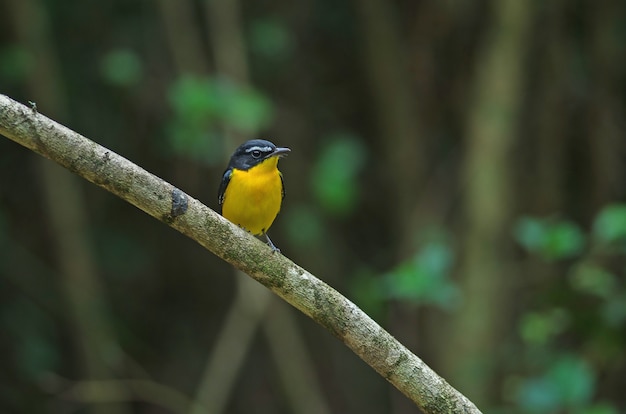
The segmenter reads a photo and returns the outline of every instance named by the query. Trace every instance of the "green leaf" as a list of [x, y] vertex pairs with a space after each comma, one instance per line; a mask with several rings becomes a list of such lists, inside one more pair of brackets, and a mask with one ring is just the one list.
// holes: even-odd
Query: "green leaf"
[[275, 19], [264, 19], [253, 22], [251, 26], [250, 41], [250, 47], [252, 52], [271, 59], [277, 59], [284, 58], [292, 54], [294, 47], [294, 41], [293, 36], [283, 23]]
[[169, 100], [177, 118], [179, 118], [181, 122], [193, 124], [200, 124], [205, 125], [213, 118], [217, 116], [220, 110], [220, 100], [214, 84], [209, 79], [185, 75], [180, 77], [170, 88], [169, 95]]
[[340, 133], [332, 136], [330, 141], [323, 147], [322, 151], [313, 168], [312, 175], [312, 185], [314, 194], [318, 202], [327, 213], [336, 216], [345, 216], [352, 212], [358, 202], [359, 192], [358, 175], [364, 167], [366, 159], [366, 150], [360, 140], [348, 133]]
[[189, 123], [185, 123], [179, 119], [170, 123], [166, 129], [168, 138], [169, 148], [174, 154], [188, 158], [201, 163], [214, 164], [222, 159], [221, 143], [217, 136], [208, 128], [201, 128]]
[[575, 267], [570, 275], [570, 282], [572, 287], [582, 292], [587, 293], [601, 297], [606, 298], [613, 294], [617, 284], [616, 277], [611, 273], [591, 263], [582, 263]]
[[221, 146], [212, 128], [217, 120], [220, 105], [216, 94], [214, 84], [208, 79], [189, 76], [182, 76], [170, 87], [169, 99], [174, 115], [166, 127], [168, 148], [174, 154], [192, 159], [199, 162], [205, 162], [213, 164], [222, 159]]
[[385, 297], [380, 277], [378, 277], [367, 269], [358, 272], [356, 276], [351, 280], [350, 287], [350, 291], [358, 304], [367, 314], [375, 318], [381, 315], [387, 298]]
[[593, 372], [587, 363], [580, 358], [572, 355], [568, 355], [560, 358], [555, 361], [549, 369], [545, 378], [555, 386], [561, 402], [563, 406], [573, 408], [585, 405], [591, 400], [595, 385], [595, 378]]
[[102, 59], [100, 63], [100, 70], [104, 79], [111, 84], [119, 86], [131, 86], [139, 82], [143, 73], [143, 69], [142, 62], [134, 51], [127, 49], [117, 49], [107, 53]]
[[410, 261], [403, 263], [390, 272], [386, 275], [387, 285], [387, 290], [390, 298], [412, 299], [419, 300], [429, 296], [435, 288], [436, 279], [423, 272], [423, 270]]
[[232, 82], [222, 79], [182, 76], [170, 88], [169, 98], [174, 114], [168, 125], [168, 142], [173, 153], [213, 164], [222, 158], [222, 149], [217, 128], [221, 123], [245, 134], [251, 134], [266, 126], [272, 120], [273, 110], [270, 102], [264, 95], [250, 88], [243, 88]]
[[556, 412], [560, 405], [560, 399], [555, 385], [543, 378], [535, 378], [524, 381], [518, 392], [517, 398], [519, 406], [529, 413], [535, 413], [535, 414]]
[[597, 216], [593, 225], [593, 236], [601, 242], [609, 243], [626, 240], [626, 205], [622, 204], [614, 204], [605, 207]]
[[585, 245], [585, 236], [578, 226], [570, 222], [561, 222], [550, 226], [543, 251], [545, 256], [549, 259], [560, 259], [573, 257], [581, 253]]
[[384, 276], [385, 290], [389, 298], [411, 301], [417, 304], [434, 304], [445, 309], [451, 309], [459, 304], [460, 294], [458, 289], [449, 278], [449, 272], [453, 262], [453, 255], [450, 249], [445, 243], [434, 242], [428, 244], [411, 259], [402, 263]]
[[578, 226], [573, 223], [566, 221], [555, 222], [551, 220], [544, 220], [528, 217], [523, 217], [516, 224], [514, 230], [514, 236], [518, 242], [530, 252], [539, 254], [547, 260], [552, 260], [569, 258], [578, 255], [583, 249], [585, 245], [585, 236]]
[[557, 358], [548, 366], [544, 375], [524, 381], [518, 391], [517, 399], [520, 406], [526, 411], [532, 413], [539, 413], [568, 412], [586, 406], [590, 402], [595, 386], [595, 378], [591, 369], [585, 361], [573, 355], [566, 355]]
[[626, 294], [621, 293], [611, 296], [603, 305], [601, 311], [602, 316], [608, 325], [614, 327], [619, 328], [626, 320]]
[[448, 244], [441, 242], [431, 242], [421, 249], [419, 253], [416, 257], [416, 265], [420, 266], [427, 272], [442, 278], [446, 277], [452, 266], [454, 257], [453, 253]]
[[546, 230], [543, 222], [535, 218], [525, 216], [518, 220], [514, 228], [514, 237], [521, 245], [531, 252], [535, 252], [540, 250], [544, 242]]
[[221, 115], [224, 122], [231, 127], [243, 133], [252, 134], [263, 128], [268, 126], [273, 116], [273, 109], [269, 100], [263, 95], [257, 91], [251, 88], [239, 88], [228, 82], [225, 83], [221, 82], [218, 90], [224, 103]]
[[586, 407], [579, 411], [580, 414], [618, 414], [619, 412], [617, 408], [613, 405], [609, 403], [599, 403]]
[[556, 335], [560, 333], [565, 329], [569, 322], [569, 315], [562, 309], [554, 309], [544, 313], [536, 312], [525, 313], [521, 320], [519, 329], [522, 339], [527, 343], [533, 345], [545, 345]]

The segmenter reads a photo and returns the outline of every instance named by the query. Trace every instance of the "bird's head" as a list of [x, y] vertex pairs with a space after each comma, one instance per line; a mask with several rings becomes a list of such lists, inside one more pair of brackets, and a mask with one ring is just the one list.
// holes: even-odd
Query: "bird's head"
[[266, 140], [254, 139], [244, 143], [237, 148], [231, 157], [230, 162], [230, 166], [241, 170], [247, 170], [273, 157], [278, 157], [283, 156], [290, 152], [290, 149], [285, 147], [277, 147], [271, 142]]

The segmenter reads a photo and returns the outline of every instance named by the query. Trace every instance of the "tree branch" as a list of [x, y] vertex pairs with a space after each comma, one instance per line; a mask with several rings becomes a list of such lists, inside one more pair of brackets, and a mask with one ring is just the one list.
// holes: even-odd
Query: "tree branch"
[[189, 237], [219, 257], [243, 271], [324, 327], [343, 342], [368, 364], [414, 402], [426, 413], [480, 413], [473, 403], [457, 391], [355, 305], [332, 288], [282, 255], [273, 253], [266, 245], [187, 194], [108, 149], [53, 121], [34, 110], [12, 100], [4, 95], [0, 95], [0, 133], [12, 140], [58, 163], [73, 172], [107, 190]]

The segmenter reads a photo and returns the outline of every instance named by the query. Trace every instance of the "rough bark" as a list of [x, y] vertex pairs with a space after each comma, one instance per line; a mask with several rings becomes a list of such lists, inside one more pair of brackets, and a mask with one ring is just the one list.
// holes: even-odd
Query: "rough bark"
[[269, 247], [187, 194], [110, 150], [57, 123], [29, 108], [14, 101], [4, 95], [0, 95], [0, 133], [12, 140], [56, 162], [91, 182], [111, 192], [192, 239], [213, 253], [246, 273], [321, 325], [342, 341], [361, 358], [427, 413], [480, 413], [475, 405], [451, 386], [355, 305], [331, 287], [284, 256], [272, 252]]

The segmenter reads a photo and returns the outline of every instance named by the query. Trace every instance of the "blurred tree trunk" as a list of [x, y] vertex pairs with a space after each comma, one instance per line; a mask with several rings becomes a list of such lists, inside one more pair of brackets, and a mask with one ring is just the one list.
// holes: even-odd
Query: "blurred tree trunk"
[[505, 268], [510, 237], [510, 223], [514, 192], [510, 164], [512, 147], [515, 139], [522, 95], [522, 69], [530, 27], [531, 3], [514, 0], [498, 0], [492, 2], [494, 15], [491, 27], [478, 60], [473, 101], [468, 110], [466, 159], [462, 176], [465, 184], [464, 203], [466, 225], [459, 271], [464, 299], [462, 307], [451, 323], [451, 332], [442, 352], [443, 364], [451, 384], [462, 390], [479, 405], [486, 406], [495, 394], [495, 370], [498, 347], [502, 338], [502, 330], [511, 301], [507, 278], [512, 276]]
[[[217, 414], [226, 411], [227, 405], [234, 394], [235, 379], [244, 372], [243, 365], [244, 359], [254, 340], [256, 330], [262, 327], [274, 359], [275, 365], [292, 412], [298, 414], [324, 414], [330, 412], [316, 377], [314, 367], [290, 308], [276, 304], [273, 308], [273, 317], [268, 317], [268, 310], [277, 299], [272, 293], [240, 271], [234, 269], [237, 285], [237, 296], [230, 308], [223, 327], [207, 363], [197, 390], [196, 399], [198, 407], [205, 407], [207, 412]], [[210, 28], [210, 37], [217, 75], [242, 87], [250, 86], [251, 81], [241, 13], [241, 3], [237, 0], [226, 1], [210, 0], [206, 2], [206, 25]], [[221, 126], [224, 146], [228, 151], [223, 155], [226, 161], [230, 155], [230, 150], [251, 137], [246, 136], [224, 122]], [[203, 410], [196, 410], [194, 414], [201, 414]], [[246, 410], [253, 411], [254, 407], [250, 406]]]
[[[355, 5], [364, 41], [363, 61], [369, 80], [377, 126], [377, 137], [373, 160], [387, 166], [382, 173], [383, 179], [389, 186], [382, 191], [393, 202], [388, 204], [389, 214], [384, 215], [392, 237], [389, 249], [393, 254], [393, 261], [403, 260], [414, 251], [419, 215], [416, 208], [426, 160], [423, 141], [420, 137], [414, 86], [409, 70], [410, 57], [407, 51], [408, 47], [394, 5], [384, 0], [355, 0]], [[389, 329], [413, 351], [417, 348], [418, 316], [414, 308], [406, 309], [402, 305], [392, 304], [387, 315]], [[393, 413], [410, 412], [414, 409], [396, 392], [392, 390], [391, 399]]]
[[[565, 107], [567, 85], [569, 81], [567, 59], [568, 40], [564, 33], [565, 5], [564, 0], [558, 0], [546, 4], [545, 11], [536, 41], [539, 51], [535, 62], [539, 76], [538, 83], [534, 90], [530, 114], [530, 119], [536, 119], [537, 130], [526, 126], [532, 148], [523, 152], [536, 155], [537, 159], [517, 164], [524, 176], [522, 189], [527, 189], [528, 205], [521, 207], [529, 209], [532, 214], [544, 215], [557, 213], [566, 203], [565, 175], [567, 171], [566, 165], [568, 144], [567, 140], [568, 132], [567, 111]], [[526, 170], [525, 165], [537, 165], [533, 171]], [[535, 178], [542, 177], [541, 181]]]
[[588, 104], [586, 120], [586, 139], [590, 148], [588, 155], [591, 168], [589, 186], [589, 191], [584, 195], [588, 202], [585, 217], [590, 217], [597, 213], [602, 206], [619, 196], [624, 194], [623, 190], [624, 164], [623, 160], [626, 150], [623, 133], [625, 108], [622, 100], [618, 99], [615, 91], [619, 89], [620, 81], [624, 76], [624, 55], [626, 51], [623, 40], [623, 22], [626, 8], [623, 1], [604, 0], [588, 4], [587, 23], [590, 34], [587, 38], [589, 43], [582, 46], [588, 50], [587, 54], [590, 74], [589, 85], [591, 95]]
[[364, 39], [364, 65], [369, 76], [370, 85], [378, 127], [378, 148], [373, 153], [382, 155], [381, 164], [388, 166], [384, 172], [384, 179], [389, 185], [390, 197], [393, 201], [393, 212], [387, 215], [394, 236], [394, 245], [400, 253], [411, 253], [410, 241], [415, 230], [414, 209], [426, 161], [423, 141], [420, 137], [413, 83], [409, 73], [409, 60], [406, 46], [393, 5], [383, 0], [354, 1], [361, 27], [361, 33]]
[[170, 53], [172, 57], [172, 61], [178, 74], [186, 74], [203, 75], [208, 73], [208, 66], [201, 40], [200, 31], [194, 18], [195, 14], [193, 1], [187, 0], [181, 0], [177, 1], [167, 0], [159, 0], [158, 4], [165, 31]]
[[[202, 41], [203, 36], [198, 24], [199, 20], [196, 16], [195, 4], [194, 0], [159, 0], [155, 5], [160, 11], [162, 26], [164, 32], [173, 69], [173, 76], [175, 80], [183, 76], [193, 76], [197, 77], [208, 76], [210, 69], [205, 48]], [[201, 193], [206, 181], [203, 176], [199, 163], [177, 162], [174, 169], [176, 181], [185, 182], [190, 192]], [[171, 79], [165, 87], [171, 88], [172, 83]]]
[[[61, 167], [43, 158], [37, 158], [37, 162], [45, 197], [45, 209], [47, 213], [62, 278], [61, 283], [68, 305], [67, 311], [82, 374], [87, 379], [110, 379], [114, 375], [111, 369], [120, 355], [116, 341], [106, 318], [107, 302], [98, 274], [88, 229], [89, 223], [86, 212], [86, 205], [82, 191], [83, 182]], [[53, 54], [56, 46], [50, 41], [51, 35], [46, 8], [37, 0], [22, 0], [18, 2], [11, 2], [18, 37], [25, 48], [29, 50], [36, 61], [27, 80], [27, 87], [32, 97], [45, 112], [60, 119], [68, 119], [68, 110], [64, 95], [58, 58]], [[126, 413], [128, 408], [123, 404], [93, 405], [92, 413]]]
[[226, 76], [243, 85], [247, 85], [250, 81], [249, 68], [245, 43], [241, 12], [241, 6], [240, 1], [230, 1], [206, 0], [206, 20], [210, 29], [212, 41], [215, 64], [215, 68], [218, 75]]

